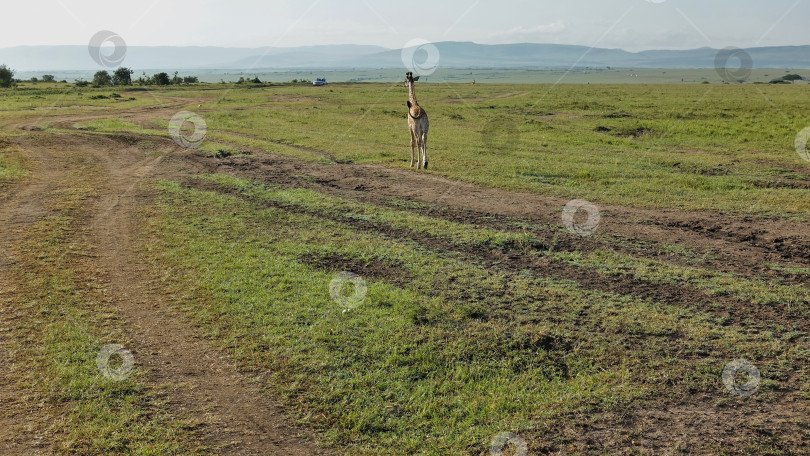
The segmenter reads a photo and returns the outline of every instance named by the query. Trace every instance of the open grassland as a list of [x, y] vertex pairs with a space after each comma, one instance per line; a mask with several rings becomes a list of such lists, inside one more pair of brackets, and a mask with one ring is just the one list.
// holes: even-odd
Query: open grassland
[[[417, 97], [430, 116], [429, 171], [411, 171], [402, 84], [195, 86], [157, 91], [65, 90], [25, 88], [0, 92], [0, 188], [19, 199], [48, 165], [41, 144], [66, 143], [59, 186], [46, 195], [51, 217], [18, 222], [17, 234], [0, 239], [16, 259], [8, 264], [3, 305], [16, 310], [5, 345], [13, 348], [15, 386], [45, 404], [43, 415], [59, 415], [59, 425], [47, 428], [53, 450], [67, 454], [144, 454], [227, 453], [230, 447], [194, 440], [215, 430], [181, 407], [163, 407], [180, 386], [157, 386], [148, 368], [138, 368], [123, 383], [100, 377], [93, 362], [105, 342], [125, 340], [141, 359], [159, 356], [152, 350], [139, 351], [126, 318], [113, 318], [115, 304], [93, 259], [93, 223], [81, 230], [79, 220], [103, 220], [106, 212], [89, 208], [105, 196], [117, 162], [133, 154], [164, 160], [129, 185], [139, 196], [133, 257], [145, 260], [154, 280], [150, 286], [205, 337], [197, 342], [226, 355], [264, 394], [279, 399], [289, 419], [313, 430], [320, 445], [335, 454], [487, 454], [494, 437], [507, 431], [525, 442], [531, 454], [809, 454], [810, 417], [810, 234], [803, 228], [810, 216], [810, 166], [794, 149], [794, 138], [810, 123], [808, 86], [711, 85], [610, 86], [582, 85], [417, 85]], [[562, 227], [562, 205], [574, 198], [588, 199], [602, 210], [602, 222], [591, 236], [580, 236]], [[169, 118], [184, 109], [198, 114], [208, 126], [199, 150], [182, 149], [168, 138]], [[724, 366], [741, 358], [756, 366], [761, 376], [750, 398], [732, 394], [722, 380]], [[358, 274], [368, 287], [353, 306], [341, 306], [329, 287], [341, 270]], [[346, 283], [337, 289], [344, 298], [360, 289]], [[7, 221], [26, 204], [3, 208]], [[83, 145], [94, 151], [96, 163], [83, 159]]]
[[[434, 173], [483, 185], [646, 207], [697, 209], [800, 217], [810, 209], [803, 182], [808, 169], [793, 147], [795, 135], [810, 123], [806, 107], [810, 93], [806, 86], [695, 85], [687, 86], [589, 86], [575, 85], [541, 86], [502, 85], [480, 86], [425, 84], [418, 86], [418, 96], [431, 118], [429, 149]], [[220, 146], [255, 147], [308, 159], [407, 167], [407, 130], [404, 126], [403, 87], [380, 85], [283, 86], [231, 89], [125, 93], [121, 98], [91, 99], [112, 92], [95, 90], [33, 91], [28, 96], [6, 92], [0, 120], [36, 109], [46, 128], [52, 114], [135, 108], [167, 101], [179, 96], [200, 98], [201, 103], [187, 107], [205, 118], [209, 131], [206, 149], [215, 152]], [[96, 131], [165, 132], [169, 119], [158, 119], [136, 126], [112, 117], [76, 123], [76, 127]]]
[[[431, 133], [428, 146], [433, 168], [431, 173], [488, 186], [645, 207], [713, 210], [726, 213], [803, 217], [810, 209], [806, 193], [807, 165], [793, 149], [795, 135], [810, 123], [806, 107], [810, 93], [807, 86], [707, 85], [671, 86], [593, 86], [571, 85], [546, 86], [425, 84], [418, 86], [418, 97], [431, 117]], [[37, 109], [45, 128], [52, 114], [128, 109], [169, 101], [174, 97], [196, 97], [202, 102], [186, 107], [204, 117], [209, 131], [204, 149], [210, 152], [251, 147], [306, 159], [406, 167], [408, 163], [407, 130], [403, 110], [404, 89], [398, 85], [280, 86], [219, 90], [187, 89], [179, 91], [125, 93], [118, 99], [90, 99], [112, 91], [85, 90], [11, 96], [0, 119]], [[165, 132], [169, 118], [133, 125], [112, 117], [76, 123], [75, 127], [95, 131]]]

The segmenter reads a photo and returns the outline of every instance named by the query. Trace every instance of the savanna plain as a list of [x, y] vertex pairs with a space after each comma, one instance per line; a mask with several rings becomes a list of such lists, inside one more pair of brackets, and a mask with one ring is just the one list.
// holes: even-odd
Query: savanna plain
[[[430, 117], [429, 170], [412, 170], [403, 83], [289, 84], [196, 84], [180, 87], [79, 88], [69, 84], [26, 84], [0, 92], [0, 450], [13, 454], [120, 455], [198, 454], [473, 455], [505, 454], [810, 455], [810, 165], [796, 150], [796, 136], [810, 125], [810, 86], [753, 84], [619, 85], [416, 83], [417, 98]], [[187, 148], [169, 135], [171, 118], [186, 110], [206, 124], [185, 123], [179, 135], [202, 140]], [[587, 200], [594, 212], [577, 212], [574, 231], [563, 222], [563, 208], [573, 200]], [[749, 367], [723, 379], [724, 368], [740, 359]], [[112, 343], [117, 356], [102, 357]]]

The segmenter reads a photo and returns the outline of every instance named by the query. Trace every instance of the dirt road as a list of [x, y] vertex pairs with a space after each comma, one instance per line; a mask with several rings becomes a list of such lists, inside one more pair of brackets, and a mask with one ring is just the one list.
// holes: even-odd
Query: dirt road
[[[92, 201], [85, 229], [73, 242], [91, 246], [91, 253], [106, 278], [109, 298], [135, 346], [130, 347], [138, 366], [149, 372], [149, 383], [154, 389], [171, 391], [169, 406], [176, 416], [192, 418], [200, 423], [199, 433], [203, 438], [202, 444], [221, 454], [248, 455], [303, 455], [326, 454], [306, 437], [307, 431], [290, 425], [282, 409], [242, 375], [228, 359], [201, 337], [200, 332], [168, 305], [155, 283], [158, 277], [137, 250], [138, 210], [148, 203], [151, 194], [138, 184], [144, 179], [173, 173], [164, 166], [165, 159], [180, 148], [170, 141], [161, 141], [158, 149], [147, 151], [138, 146], [138, 138], [86, 135], [56, 136], [33, 132], [27, 136], [15, 138], [13, 142], [25, 150], [33, 165], [33, 173], [25, 182], [10, 189], [0, 203], [0, 246], [12, 245], [24, 229], [53, 212], [47, 208], [48, 199], [58, 188], [63, 177], [77, 170], [78, 157], [95, 162], [103, 170], [102, 177], [95, 182], [99, 196]], [[23, 392], [14, 382], [16, 367], [0, 362], [0, 398], [4, 404], [0, 419], [0, 454], [50, 454], [48, 436], [36, 432], [48, 427], [48, 414], [29, 409]], [[5, 318], [15, 318], [6, 311]]]

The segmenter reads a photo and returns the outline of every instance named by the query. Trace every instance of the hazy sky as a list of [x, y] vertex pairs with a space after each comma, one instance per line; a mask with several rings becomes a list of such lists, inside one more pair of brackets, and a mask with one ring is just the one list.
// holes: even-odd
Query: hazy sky
[[632, 50], [735, 46], [739, 47], [810, 44], [810, 34], [807, 27], [810, 16], [810, 0], [395, 0], [298, 0], [294, 1], [240, 0], [141, 0], [134, 2], [107, 0], [39, 0], [31, 2], [15, 1], [3, 6], [0, 47], [23, 45], [72, 44], [86, 45], [93, 34], [101, 30], [110, 30], [122, 36], [128, 45], [208, 45], [233, 47], [288, 46], [319, 44], [372, 44], [399, 49], [414, 38], [432, 41], [471, 41], [490, 44], [524, 42], [575, 44]]

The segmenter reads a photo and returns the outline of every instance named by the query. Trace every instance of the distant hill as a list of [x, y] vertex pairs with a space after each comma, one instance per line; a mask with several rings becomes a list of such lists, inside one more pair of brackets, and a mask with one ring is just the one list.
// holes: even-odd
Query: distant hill
[[[157, 47], [129, 46], [123, 65], [137, 70], [192, 70], [196, 69], [257, 70], [403, 68], [402, 51], [375, 46], [353, 45], [325, 45], [290, 48], [233, 48], [211, 47]], [[439, 66], [446, 68], [539, 68], [600, 67], [641, 68], [713, 68], [718, 50], [709, 48], [689, 50], [653, 50], [634, 53], [618, 49], [589, 48], [584, 46], [528, 43], [520, 44], [486, 45], [467, 42], [440, 42], [433, 45], [438, 50]], [[23, 46], [0, 49], [0, 64], [6, 64], [18, 71], [57, 71], [89, 70], [100, 68], [90, 57], [86, 46]], [[752, 59], [754, 68], [775, 68], [810, 69], [810, 46], [753, 47], [747, 50]], [[417, 53], [417, 58], [425, 58], [425, 53]]]

